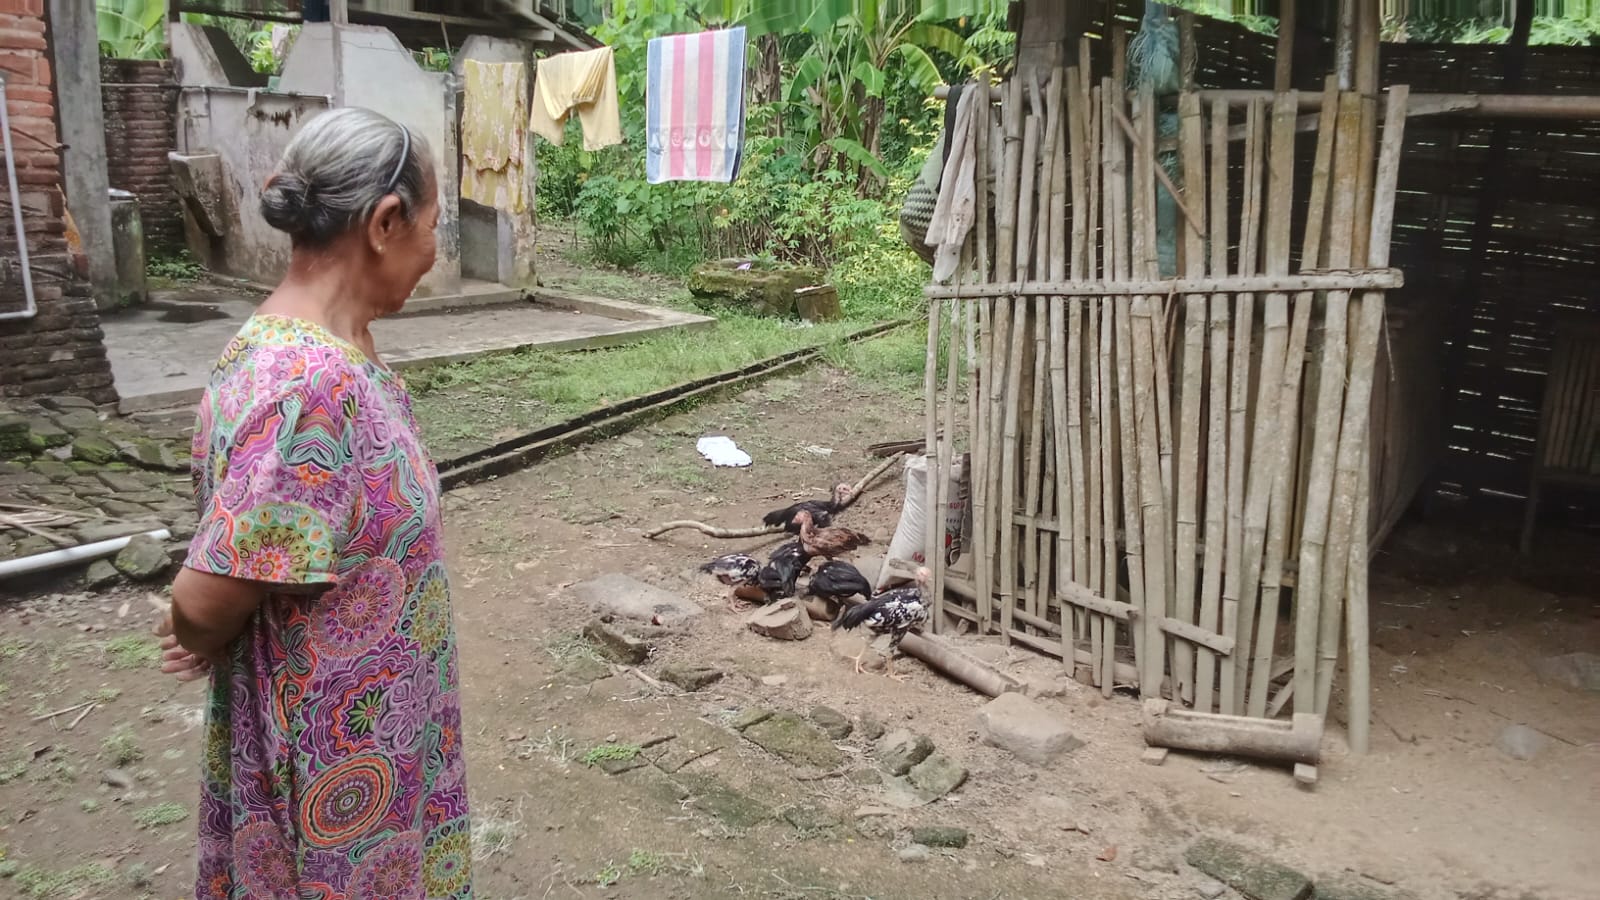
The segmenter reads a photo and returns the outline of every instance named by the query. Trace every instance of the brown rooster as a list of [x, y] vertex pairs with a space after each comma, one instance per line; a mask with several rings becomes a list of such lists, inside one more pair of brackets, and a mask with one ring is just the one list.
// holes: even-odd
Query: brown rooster
[[840, 526], [821, 528], [815, 526], [812, 515], [809, 511], [801, 510], [795, 514], [794, 520], [799, 526], [799, 542], [807, 554], [832, 559], [842, 556], [871, 543], [871, 539], [863, 533]]

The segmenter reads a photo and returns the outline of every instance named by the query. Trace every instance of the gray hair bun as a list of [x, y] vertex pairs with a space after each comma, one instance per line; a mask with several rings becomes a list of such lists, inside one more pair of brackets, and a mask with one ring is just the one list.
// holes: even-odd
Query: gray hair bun
[[308, 121], [287, 147], [277, 169], [261, 193], [261, 215], [270, 226], [289, 235], [296, 245], [323, 246], [366, 222], [380, 201], [391, 193], [400, 198], [402, 210], [409, 218], [423, 205], [433, 167], [424, 141], [383, 115], [363, 108], [349, 107], [326, 112]]

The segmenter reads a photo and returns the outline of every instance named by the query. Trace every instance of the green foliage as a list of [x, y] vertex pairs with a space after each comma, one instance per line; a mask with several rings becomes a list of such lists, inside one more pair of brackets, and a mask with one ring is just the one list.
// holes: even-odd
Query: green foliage
[[588, 766], [595, 766], [603, 762], [612, 761], [626, 762], [635, 759], [643, 749], [635, 744], [627, 744], [607, 743], [595, 747], [585, 753], [579, 761]]
[[173, 802], [165, 802], [142, 809], [135, 813], [133, 817], [136, 823], [142, 828], [157, 828], [175, 824], [184, 820], [188, 817], [188, 809], [181, 804]]
[[96, 0], [96, 21], [101, 56], [126, 59], [163, 59], [167, 54], [164, 24], [167, 11], [167, 0]]
[[162, 279], [175, 282], [191, 282], [199, 279], [204, 273], [203, 267], [198, 263], [185, 250], [172, 257], [153, 257], [147, 263], [147, 276], [154, 279]]

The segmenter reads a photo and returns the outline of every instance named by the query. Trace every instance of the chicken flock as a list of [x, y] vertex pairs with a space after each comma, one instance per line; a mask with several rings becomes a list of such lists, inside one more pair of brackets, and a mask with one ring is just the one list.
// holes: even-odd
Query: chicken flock
[[[892, 660], [905, 636], [928, 621], [930, 607], [925, 592], [929, 571], [920, 568], [913, 583], [874, 594], [871, 584], [853, 564], [840, 558], [872, 543], [867, 534], [832, 523], [850, 504], [855, 495], [850, 484], [838, 484], [827, 500], [806, 500], [768, 513], [762, 520], [767, 527], [779, 527], [795, 537], [774, 548], [765, 563], [746, 553], [735, 553], [716, 557], [700, 568], [731, 588], [729, 610], [740, 611], [798, 595], [801, 575], [807, 578], [802, 596], [819, 598], [839, 609], [832, 622], [832, 629], [852, 630], [863, 626], [876, 635], [890, 635], [889, 656], [884, 673], [894, 680], [905, 680], [892, 669]], [[861, 653], [854, 658], [856, 673], [862, 673]], [[812, 572], [812, 562], [820, 557], [824, 561]]]

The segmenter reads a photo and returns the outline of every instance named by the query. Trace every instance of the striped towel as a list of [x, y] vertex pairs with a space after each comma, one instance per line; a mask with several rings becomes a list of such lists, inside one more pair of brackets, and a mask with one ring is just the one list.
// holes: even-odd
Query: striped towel
[[741, 164], [745, 111], [744, 97], [746, 28], [735, 28], [651, 39], [648, 44], [647, 109], [647, 181], [653, 184], [676, 180], [730, 182], [737, 176]]

